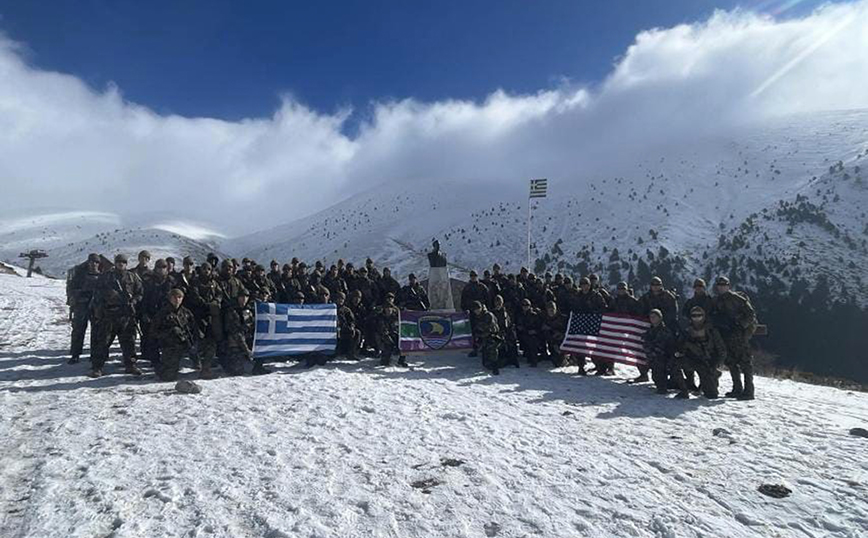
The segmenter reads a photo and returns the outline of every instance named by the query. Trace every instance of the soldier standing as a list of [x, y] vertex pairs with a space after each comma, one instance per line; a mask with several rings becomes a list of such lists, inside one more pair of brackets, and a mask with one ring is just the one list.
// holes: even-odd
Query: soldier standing
[[342, 354], [351, 360], [356, 360], [362, 337], [361, 331], [357, 328], [355, 316], [353, 312], [345, 303], [346, 295], [339, 291], [334, 295], [334, 302], [337, 307], [338, 343], [337, 354]]
[[[590, 280], [586, 277], [582, 277], [579, 282], [579, 290], [570, 294], [569, 299], [569, 308], [571, 313], [597, 313], [602, 314], [606, 308], [605, 300], [601, 294], [591, 288]], [[614, 375], [613, 362], [599, 358], [594, 358], [595, 372], [595, 376]], [[578, 357], [579, 368], [578, 375], [585, 375], [584, 365], [585, 361], [585, 357]]]
[[482, 283], [478, 281], [478, 276], [475, 270], [471, 270], [469, 274], [470, 276], [470, 282], [466, 284], [461, 293], [461, 309], [468, 313], [473, 339], [473, 348], [468, 357], [476, 357], [478, 353], [478, 345], [475, 328], [476, 320], [471, 308], [472, 302], [478, 301], [482, 304], [488, 304], [490, 300], [488, 288]]
[[509, 313], [506, 309], [504, 300], [501, 295], [495, 295], [492, 301], [493, 305], [491, 312], [498, 321], [499, 331], [503, 338], [502, 353], [502, 358], [512, 362], [516, 368], [520, 367], [518, 354], [516, 333], [513, 321]]
[[612, 299], [610, 307], [610, 311], [614, 313], [626, 314], [636, 316], [642, 315], [640, 302], [629, 293], [629, 289], [627, 283], [622, 281], [617, 284], [616, 294]]
[[[679, 332], [677, 298], [671, 291], [664, 289], [662, 280], [659, 277], [655, 276], [651, 279], [649, 291], [640, 299], [641, 313], [644, 316], [648, 316], [651, 310], [656, 309], [662, 312], [663, 320], [677, 338]], [[639, 375], [633, 379], [628, 381], [628, 383], [639, 383], [648, 381], [648, 367], [638, 367], [639, 371]]]
[[[244, 364], [251, 359], [252, 354], [249, 343], [252, 339], [255, 321], [254, 313], [248, 308], [249, 293], [246, 288], [242, 287], [235, 299], [224, 312], [224, 332], [226, 340], [227, 360], [227, 370], [230, 375], [237, 376], [244, 374]], [[252, 373], [256, 375], [269, 374], [270, 370], [264, 367], [263, 359], [254, 359], [254, 365]]]
[[658, 394], [667, 394], [670, 374], [674, 376], [681, 376], [675, 369], [673, 350], [675, 342], [674, 336], [663, 320], [662, 312], [653, 308], [649, 314], [650, 326], [643, 336], [643, 345], [646, 357], [652, 373], [652, 377]]
[[[374, 314], [376, 333], [377, 346], [380, 352], [382, 366], [390, 366], [392, 353], [398, 349], [399, 341], [399, 310], [394, 302], [395, 296], [390, 291], [386, 296], [383, 305], [375, 309]], [[400, 355], [398, 361], [398, 365], [406, 367], [408, 365], [404, 356]]]
[[127, 270], [127, 257], [121, 253], [114, 258], [115, 265], [111, 270], [100, 275], [94, 295], [95, 308], [94, 315], [96, 336], [91, 356], [92, 368], [90, 377], [97, 378], [103, 376], [103, 367], [108, 358], [110, 348], [116, 337], [120, 342], [126, 373], [138, 376], [142, 373], [136, 365], [135, 347], [136, 309], [142, 298], [143, 290], [141, 279], [133, 272]]
[[168, 302], [168, 294], [174, 287], [167, 273], [168, 269], [167, 263], [162, 259], [158, 259], [155, 263], [153, 271], [147, 274], [143, 282], [143, 296], [139, 311], [139, 315], [141, 335], [141, 350], [143, 358], [151, 362], [155, 371], [159, 373], [161, 366], [161, 355], [158, 335], [153, 330], [152, 323], [157, 314]]
[[[101, 259], [97, 253], [90, 253], [85, 263], [78, 265], [74, 268], [67, 288], [67, 302], [71, 309], [72, 325], [71, 346], [69, 364], [79, 363], [85, 335], [91, 317], [93, 296], [100, 276], [99, 264]], [[94, 338], [95, 330], [91, 327], [91, 343], [90, 348], [92, 354], [94, 349]]]
[[746, 295], [732, 291], [728, 277], [722, 276], [716, 280], [716, 295], [713, 302], [712, 317], [714, 325], [721, 334], [726, 347], [727, 364], [732, 378], [733, 388], [726, 396], [744, 400], [753, 400], [755, 396], [752, 353], [750, 347], [750, 340], [756, 329], [757, 321], [755, 311]]
[[549, 301], [546, 305], [546, 311], [543, 317], [542, 328], [542, 334], [548, 349], [548, 355], [555, 367], [560, 367], [564, 365], [564, 357], [560, 350], [560, 346], [564, 339], [567, 329], [568, 321], [568, 316], [559, 311], [557, 305], [554, 301]]
[[151, 256], [150, 252], [146, 250], [143, 250], [138, 253], [137, 259], [139, 264], [131, 270], [143, 281], [147, 275], [151, 272], [150, 268], [150, 264]]
[[181, 359], [189, 353], [194, 341], [195, 320], [192, 313], [182, 305], [184, 298], [184, 291], [174, 288], [167, 293], [167, 302], [153, 318], [152, 330], [159, 342], [162, 355], [161, 367], [159, 373], [160, 379], [164, 381], [175, 381], [178, 377]]
[[408, 278], [408, 284], [401, 288], [399, 295], [399, 299], [398, 303], [403, 310], [426, 311], [429, 309], [429, 300], [426, 291], [418, 282], [415, 274], [411, 273]]
[[382, 275], [376, 282], [376, 286], [378, 291], [378, 297], [381, 302], [386, 294], [390, 292], [397, 297], [400, 295], [401, 287], [397, 280], [392, 277], [390, 269], [388, 267], [383, 268]]
[[523, 354], [532, 367], [536, 367], [539, 359], [539, 353], [543, 342], [542, 329], [542, 318], [539, 311], [533, 307], [530, 299], [524, 298], [521, 303], [521, 307], [515, 318], [515, 324], [517, 335]]
[[499, 350], [503, 340], [496, 317], [485, 306], [481, 301], [475, 300], [470, 305], [472, 314], [476, 319], [476, 332], [482, 354], [482, 364], [484, 368], [490, 369], [493, 375], [499, 375], [500, 371]]
[[197, 277], [193, 280], [185, 300], [194, 316], [197, 328], [195, 332], [199, 337], [195, 343], [195, 354], [199, 361], [201, 369], [200, 374], [201, 379], [213, 379], [212, 365], [217, 353], [218, 343], [223, 340], [222, 306], [223, 294], [222, 289], [214, 277], [213, 270], [210, 264], [206, 262], [200, 266]]

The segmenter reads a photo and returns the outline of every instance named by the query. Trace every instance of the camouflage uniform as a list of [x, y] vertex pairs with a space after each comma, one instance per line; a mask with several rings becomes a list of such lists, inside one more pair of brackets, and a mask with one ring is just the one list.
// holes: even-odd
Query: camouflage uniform
[[193, 314], [183, 306], [175, 308], [170, 304], [165, 304], [153, 319], [151, 329], [158, 340], [162, 354], [161, 368], [158, 374], [163, 381], [173, 381], [177, 380], [181, 359], [188, 354], [194, 340], [193, 332], [195, 328], [195, 322]]
[[142, 357], [150, 361], [156, 370], [159, 370], [161, 362], [161, 353], [158, 335], [153, 330], [152, 324], [156, 315], [168, 302], [168, 294], [174, 286], [172, 279], [166, 275], [162, 277], [155, 271], [147, 274], [143, 282], [143, 298], [139, 308], [140, 315], [139, 319], [141, 334], [141, 351]]
[[361, 331], [356, 326], [356, 320], [353, 311], [347, 306], [343, 304], [337, 307], [338, 341], [338, 346], [337, 353], [345, 355], [349, 360], [356, 360], [362, 337]]
[[[747, 298], [741, 294], [730, 291], [715, 296], [712, 309], [711, 318], [715, 327], [720, 333], [726, 346], [727, 356], [726, 364], [729, 368], [733, 384], [732, 396], [741, 396], [751, 400], [754, 396], [753, 365], [752, 352], [750, 346], [750, 339], [756, 329], [756, 317], [754, 309]], [[742, 374], [745, 380], [742, 385]]]
[[509, 313], [503, 305], [499, 308], [496, 306], [492, 308], [491, 312], [496, 318], [498, 323], [499, 331], [503, 338], [502, 351], [503, 349], [503, 358], [511, 361], [515, 367], [519, 368], [519, 362], [517, 344], [517, 337], [513, 321]]
[[476, 317], [471, 310], [470, 306], [474, 301], [478, 301], [482, 304], [488, 306], [490, 303], [489, 289], [483, 284], [475, 279], [477, 275], [475, 271], [470, 271], [471, 281], [466, 284], [461, 293], [461, 309], [468, 313], [469, 317], [471, 331], [473, 338], [473, 349], [469, 356], [474, 357], [477, 355], [479, 345], [476, 330]]
[[540, 349], [544, 341], [542, 333], [542, 317], [540, 313], [537, 309], [531, 307], [526, 310], [523, 308], [518, 311], [515, 318], [515, 324], [517, 335], [523, 354], [531, 366], [536, 366], [538, 362]]
[[[677, 362], [677, 366], [682, 369], [695, 371], [700, 376], [700, 388], [707, 398], [718, 398], [718, 391], [719, 365], [726, 360], [727, 351], [719, 332], [706, 321], [701, 328], [688, 327], [680, 336], [678, 347], [681, 355]], [[683, 397], [687, 395], [688, 387], [685, 379], [678, 373], [677, 381]]]
[[240, 375], [244, 373], [245, 363], [251, 359], [251, 350], [248, 343], [252, 339], [255, 320], [254, 314], [248, 307], [242, 307], [236, 304], [224, 310], [224, 331], [226, 346], [226, 371], [231, 375]]
[[496, 316], [491, 312], [481, 303], [477, 303], [479, 306], [477, 315], [476, 332], [482, 354], [482, 364], [484, 368], [489, 369], [496, 375], [499, 374], [500, 361], [499, 360], [499, 350], [503, 342]]
[[130, 271], [114, 269], [100, 275], [95, 291], [94, 328], [96, 335], [94, 341], [95, 348], [91, 355], [92, 369], [100, 372], [108, 358], [110, 348], [116, 337], [120, 342], [124, 365], [128, 371], [137, 372], [135, 349], [136, 317], [136, 308], [142, 298], [143, 291], [142, 282], [136, 274]]
[[213, 361], [216, 356], [218, 344], [223, 338], [222, 310], [221, 310], [223, 294], [221, 287], [211, 275], [206, 277], [201, 274], [193, 280], [188, 293], [185, 297], [185, 301], [195, 318], [196, 328], [195, 332], [199, 337], [195, 343], [195, 352], [200, 362], [201, 372], [201, 377], [206, 378], [211, 377], [211, 370]]
[[426, 292], [420, 284], [415, 283], [413, 284], [408, 284], [402, 287], [398, 295], [398, 303], [404, 310], [425, 311], [429, 310], [429, 300]]
[[652, 378], [659, 394], [665, 394], [668, 390], [670, 374], [677, 379], [681, 375], [677, 371], [675, 358], [673, 356], [673, 350], [675, 343], [675, 337], [666, 325], [665, 321], [661, 321], [657, 326], [652, 326], [643, 334], [643, 345], [646, 357], [652, 373]]
[[566, 333], [569, 320], [567, 315], [558, 311], [551, 317], [548, 312], [542, 315], [542, 334], [548, 348], [548, 352], [553, 364], [557, 367], [563, 366], [564, 362], [564, 357], [560, 350], [560, 346], [564, 339]]
[[[67, 302], [70, 307], [72, 322], [72, 328], [70, 356], [70, 362], [77, 362], [82, 352], [84, 339], [88, 324], [91, 319], [92, 303], [100, 274], [98, 267], [95, 272], [91, 272], [87, 262], [76, 266], [73, 270], [67, 289]], [[95, 332], [92, 326], [90, 347], [92, 354], [94, 347], [94, 336]]]
[[373, 317], [377, 347], [380, 353], [381, 359], [381, 364], [388, 365], [391, 363], [391, 357], [394, 351], [398, 350], [399, 340], [399, 309], [393, 304], [386, 304], [376, 308], [373, 313]]

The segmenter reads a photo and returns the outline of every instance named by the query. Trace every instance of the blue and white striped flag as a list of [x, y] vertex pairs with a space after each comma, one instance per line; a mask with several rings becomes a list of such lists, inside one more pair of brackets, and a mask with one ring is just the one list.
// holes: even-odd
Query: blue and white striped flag
[[253, 353], [254, 358], [302, 354], [312, 352], [334, 352], [337, 344], [337, 321], [336, 304], [294, 304], [256, 303], [256, 326], [254, 338]]

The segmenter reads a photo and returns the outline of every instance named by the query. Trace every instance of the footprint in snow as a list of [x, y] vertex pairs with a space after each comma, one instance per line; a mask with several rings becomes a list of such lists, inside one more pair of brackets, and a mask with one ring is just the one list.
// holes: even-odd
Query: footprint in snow
[[164, 503], [172, 502], [172, 499], [158, 490], [152, 488], [147, 490], [143, 494], [144, 498], [149, 498], [153, 497], [156, 498]]

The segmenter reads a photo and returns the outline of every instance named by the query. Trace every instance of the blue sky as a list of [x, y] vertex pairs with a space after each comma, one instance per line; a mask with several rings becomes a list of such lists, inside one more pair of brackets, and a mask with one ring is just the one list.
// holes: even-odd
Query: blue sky
[[320, 112], [332, 112], [348, 104], [363, 114], [369, 102], [412, 97], [426, 102], [448, 99], [479, 100], [498, 88], [523, 95], [556, 86], [564, 80], [592, 85], [606, 76], [640, 30], [706, 19], [716, 8], [730, 9], [737, 5], [768, 12], [787, 10], [795, 17], [815, 7], [816, 1], [639, 0], [541, 1], [464, 1], [409, 2], [369, 0], [318, 2], [230, 2], [222, 0], [171, 2], [90, 1], [60, 2], [0, 1], [0, 31], [26, 47], [27, 62], [38, 68], [73, 74], [97, 90], [116, 83], [126, 99], [162, 113], [235, 119], [268, 116], [279, 107], [280, 94], [291, 93], [295, 99]]
[[[157, 208], [235, 233], [308, 215], [352, 195], [392, 182], [431, 181], [482, 182], [518, 193], [532, 176], [579, 184], [590, 175], [608, 173], [607, 163], [664, 154], [685, 142], [729, 136], [733, 129], [785, 115], [868, 107], [868, 0], [826, 3], [809, 0], [742, 0], [745, 9], [734, 9], [735, 3], [700, 0], [559, 2], [375, 2], [326, 2], [278, 5], [177, 2], [182, 11], [144, 2], [0, 2], [0, 208], [52, 206], [133, 214]], [[225, 219], [257, 207], [257, 219]]]

